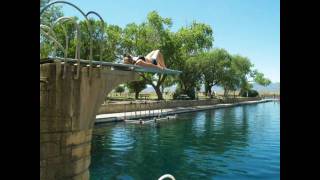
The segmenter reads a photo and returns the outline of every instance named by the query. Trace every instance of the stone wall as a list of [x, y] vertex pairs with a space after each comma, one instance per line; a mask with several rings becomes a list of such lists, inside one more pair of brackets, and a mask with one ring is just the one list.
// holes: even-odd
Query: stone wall
[[232, 103], [237, 102], [252, 101], [261, 100], [260, 96], [255, 98], [248, 97], [250, 98], [235, 98], [237, 99], [232, 98], [220, 100], [219, 99], [205, 100], [174, 100], [170, 101], [154, 102], [142, 103], [138, 103], [116, 104], [111, 103], [109, 104], [105, 104], [101, 106], [98, 112], [98, 114], [116, 113], [123, 112], [127, 112], [143, 110], [163, 109], [167, 108], [186, 107], [195, 106], [208, 105], [212, 105], [222, 103]]

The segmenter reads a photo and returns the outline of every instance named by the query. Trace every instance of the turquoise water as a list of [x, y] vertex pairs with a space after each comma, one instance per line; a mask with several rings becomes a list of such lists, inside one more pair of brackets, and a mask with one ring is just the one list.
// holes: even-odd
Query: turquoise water
[[263, 103], [190, 113], [180, 114], [177, 119], [165, 122], [161, 122], [159, 127], [153, 124], [143, 125], [127, 124], [123, 123], [96, 125], [93, 134], [91, 165], [90, 166], [90, 177], [94, 180], [111, 179], [138, 180], [142, 179], [151, 180], [156, 180], [162, 175], [168, 173], [173, 175], [177, 180], [198, 179], [280, 179], [280, 102], [268, 102]]

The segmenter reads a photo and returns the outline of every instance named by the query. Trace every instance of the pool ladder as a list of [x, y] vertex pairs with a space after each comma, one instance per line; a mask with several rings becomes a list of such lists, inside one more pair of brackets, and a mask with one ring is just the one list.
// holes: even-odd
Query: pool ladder
[[164, 174], [166, 175], [162, 175], [158, 180], [162, 180], [166, 178], [170, 178], [171, 180], [175, 180], [175, 179], [172, 175], [168, 174]]

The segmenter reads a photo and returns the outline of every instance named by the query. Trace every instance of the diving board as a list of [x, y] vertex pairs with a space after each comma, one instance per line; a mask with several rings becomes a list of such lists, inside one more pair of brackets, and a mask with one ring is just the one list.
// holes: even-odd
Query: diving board
[[[116, 63], [100, 61], [94, 61], [80, 59], [80, 64], [83, 65], [87, 65], [100, 66], [111, 67], [116, 70], [130, 71], [141, 72], [157, 73], [164, 74], [173, 75], [177, 75], [182, 73], [182, 71], [175, 70], [164, 68], [166, 69], [151, 68], [134, 65], [128, 64]], [[62, 58], [56, 57], [54, 58], [48, 58], [42, 59], [40, 60], [40, 64], [43, 63], [58, 62], [57, 61], [61, 62], [74, 63], [78, 63], [79, 61], [78, 59], [66, 58]]]

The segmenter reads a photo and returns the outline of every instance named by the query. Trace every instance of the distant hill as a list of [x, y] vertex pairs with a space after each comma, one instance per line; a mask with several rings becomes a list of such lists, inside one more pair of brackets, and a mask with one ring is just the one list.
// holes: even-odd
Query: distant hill
[[254, 85], [253, 83], [253, 89], [257, 90], [259, 92], [269, 92], [276, 93], [280, 93], [280, 82], [276, 82], [278, 83], [272, 83], [268, 86], [265, 87], [255, 83]]
[[[253, 83], [253, 89], [258, 91], [260, 93], [267, 93], [265, 92], [274, 93], [280, 93], [280, 82], [275, 82], [277, 83], [272, 83], [269, 85], [265, 87], [265, 86], [260, 85], [256, 83]], [[219, 92], [217, 93], [221, 93], [223, 92], [223, 88], [216, 86], [217, 87], [213, 87], [214, 91]]]
[[[147, 88], [142, 91], [142, 93], [148, 93], [155, 92], [154, 88], [151, 86], [147, 85]], [[166, 88], [165, 87], [165, 91], [174, 92], [176, 88], [176, 85], [173, 85], [173, 86]]]
[[[267, 92], [272, 93], [280, 93], [280, 82], [275, 82], [277, 83], [272, 83], [269, 85], [265, 87], [260, 85], [256, 83], [253, 83], [253, 89], [254, 89], [261, 93]], [[146, 93], [154, 92], [154, 91], [153, 87], [149, 86], [141, 92]], [[223, 88], [218, 86], [215, 86], [214, 88], [213, 86], [213, 90], [219, 93], [221, 93], [223, 92]], [[174, 92], [176, 88], [176, 85], [170, 87], [165, 89], [165, 91]], [[204, 90], [204, 85], [201, 89], [202, 93]]]

